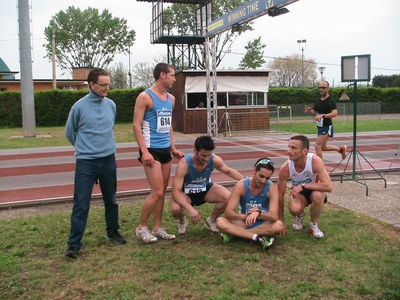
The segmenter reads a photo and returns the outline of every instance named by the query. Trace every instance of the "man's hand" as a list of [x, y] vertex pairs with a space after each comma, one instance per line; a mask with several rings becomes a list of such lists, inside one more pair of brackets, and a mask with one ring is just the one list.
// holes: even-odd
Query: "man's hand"
[[176, 158], [180, 159], [179, 160], [185, 156], [185, 155], [184, 153], [177, 150], [173, 151], [172, 150], [172, 155]]
[[315, 117], [315, 121], [319, 121], [320, 119], [324, 118], [324, 115], [320, 114], [322, 115], [318, 115]]
[[257, 212], [260, 210], [256, 207], [254, 207], [248, 211], [247, 214], [254, 213], [252, 212]]
[[287, 232], [286, 227], [286, 225], [284, 221], [282, 221], [283, 223], [283, 229], [281, 233], [280, 232], [280, 236], [285, 236]]
[[144, 152], [146, 153], [142, 153], [141, 160], [144, 165], [148, 166], [152, 166], [154, 163], [154, 158], [150, 152]]
[[306, 105], [305, 108], [305, 112], [307, 113], [311, 113], [312, 109], [311, 107]]
[[198, 211], [193, 208], [188, 211], [188, 212], [191, 219], [192, 223], [197, 224], [201, 222], [201, 218], [199, 213], [198, 212]]
[[260, 214], [260, 211], [256, 208], [252, 208], [248, 213], [246, 218], [245, 221], [246, 226], [249, 227], [251, 226], [257, 221]]
[[294, 197], [295, 198], [297, 197], [299, 193], [303, 191], [303, 188], [300, 184], [294, 187], [290, 190], [290, 195]]

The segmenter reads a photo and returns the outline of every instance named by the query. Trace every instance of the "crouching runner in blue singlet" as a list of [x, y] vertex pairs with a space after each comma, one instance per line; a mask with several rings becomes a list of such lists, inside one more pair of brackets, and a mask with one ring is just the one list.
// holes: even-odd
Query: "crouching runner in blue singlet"
[[212, 138], [208, 136], [201, 136], [196, 139], [194, 146], [194, 152], [185, 156], [178, 164], [172, 186], [172, 191], [171, 210], [172, 216], [179, 220], [178, 230], [178, 234], [182, 235], [186, 233], [188, 222], [185, 216], [185, 211], [188, 211], [192, 223], [200, 223], [201, 219], [199, 212], [194, 207], [204, 204], [205, 202], [216, 203], [215, 208], [211, 215], [205, 221], [205, 226], [213, 233], [219, 233], [215, 223], [217, 217], [223, 213], [230, 195], [230, 191], [221, 185], [212, 182], [210, 177], [214, 168], [234, 179], [239, 180], [243, 178], [241, 174], [235, 170], [227, 166], [220, 157], [212, 153], [215, 148]]

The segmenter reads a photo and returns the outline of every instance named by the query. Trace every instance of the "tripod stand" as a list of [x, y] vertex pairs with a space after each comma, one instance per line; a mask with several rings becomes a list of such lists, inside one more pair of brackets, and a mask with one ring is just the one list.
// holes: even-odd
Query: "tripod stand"
[[[385, 178], [383, 178], [380, 174], [363, 155], [356, 149], [352, 149], [351, 152], [348, 153], [345, 158], [341, 160], [337, 166], [328, 174], [331, 175], [334, 171], [341, 163], [344, 160], [348, 157], [347, 162], [343, 171], [341, 175], [340, 176], [340, 180], [341, 184], [343, 181], [343, 177], [348, 178], [344, 180], [352, 180], [357, 182], [365, 186], [366, 188], [366, 196], [368, 196], [368, 185], [366, 184], [366, 180], [373, 180], [380, 179], [384, 180], [385, 185], [385, 189], [387, 187], [387, 183]], [[359, 156], [361, 156], [368, 164], [379, 176], [379, 178], [367, 178], [364, 176], [365, 172], [362, 168], [361, 162]], [[346, 171], [349, 164], [350, 160], [353, 156], [353, 169], [352, 176], [349, 176], [345, 174]], [[363, 182], [359, 181], [356, 177], [355, 166], [356, 168], [356, 161], [358, 162], [359, 170], [360, 168], [360, 173], [358, 173], [362, 175]]]
[[226, 107], [225, 110], [223, 114], [220, 122], [218, 126], [219, 129], [220, 127], [222, 122], [225, 118], [225, 135], [227, 136], [231, 136], [231, 129], [232, 131], [234, 130], [233, 127], [229, 113]]

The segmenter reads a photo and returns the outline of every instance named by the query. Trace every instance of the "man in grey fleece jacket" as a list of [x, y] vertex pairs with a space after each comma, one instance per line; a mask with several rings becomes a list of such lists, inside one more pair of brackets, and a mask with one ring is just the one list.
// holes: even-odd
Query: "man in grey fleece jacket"
[[118, 244], [126, 244], [126, 239], [119, 234], [118, 205], [116, 201], [117, 178], [116, 173], [116, 161], [115, 156], [116, 144], [113, 132], [116, 116], [116, 105], [112, 100], [106, 97], [110, 86], [110, 77], [106, 71], [97, 67], [89, 72], [87, 80], [90, 88], [90, 93], [79, 100], [72, 106], [67, 121], [65, 131], [66, 136], [71, 143], [75, 147], [76, 167], [74, 185], [74, 203], [71, 218], [71, 228], [68, 243], [68, 249], [64, 255], [71, 258], [77, 258], [79, 249], [83, 246], [82, 239], [86, 227], [90, 206], [91, 195], [94, 183], [99, 181], [105, 207], [105, 216], [107, 239]]

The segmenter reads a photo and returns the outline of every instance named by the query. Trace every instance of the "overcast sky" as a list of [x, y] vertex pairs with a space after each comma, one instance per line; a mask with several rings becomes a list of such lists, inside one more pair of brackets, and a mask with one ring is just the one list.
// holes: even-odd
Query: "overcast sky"
[[[400, 74], [400, 0], [300, 0], [286, 7], [291, 11], [284, 15], [272, 18], [266, 15], [254, 20], [254, 31], [243, 34], [234, 42], [230, 53], [226, 55], [219, 67], [237, 68], [245, 52], [244, 46], [250, 41], [261, 36], [261, 40], [266, 46], [264, 53], [267, 62], [275, 57], [291, 55], [297, 53], [301, 55], [301, 48], [296, 40], [306, 40], [304, 51], [304, 59], [315, 59], [319, 65], [326, 68], [324, 76], [333, 86], [344, 85], [341, 81], [341, 56], [371, 54], [371, 78], [376, 75], [385, 75]], [[153, 62], [153, 57], [166, 53], [167, 46], [163, 44], [150, 44], [151, 3], [132, 0], [66, 0], [62, 1], [30, 0], [32, 17], [33, 77], [37, 79], [52, 79], [52, 63], [44, 58], [45, 52], [42, 46], [46, 41], [44, 37], [44, 30], [53, 16], [61, 10], [65, 10], [71, 5], [83, 10], [89, 7], [97, 8], [100, 12], [107, 8], [113, 16], [126, 19], [129, 28], [136, 31], [136, 43], [131, 49], [131, 64], [141, 61]], [[0, 56], [12, 71], [20, 71], [19, 60], [18, 19], [17, 0], [0, 0]], [[122, 61], [128, 67], [128, 55], [118, 55], [110, 66]], [[68, 78], [59, 68], [57, 78]]]

